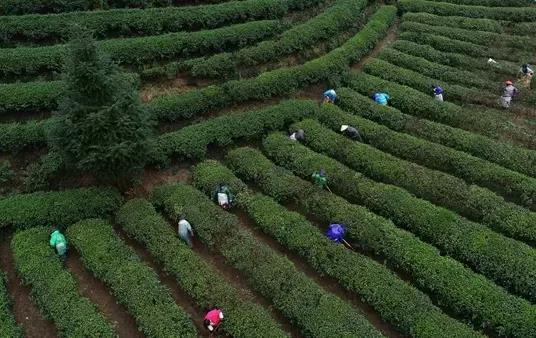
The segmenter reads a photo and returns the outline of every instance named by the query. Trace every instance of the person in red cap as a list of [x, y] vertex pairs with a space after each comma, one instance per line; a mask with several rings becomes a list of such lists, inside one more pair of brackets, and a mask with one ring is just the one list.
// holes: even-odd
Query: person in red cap
[[509, 80], [505, 82], [505, 85], [503, 89], [502, 94], [500, 98], [500, 103], [503, 108], [508, 109], [510, 106], [513, 97], [514, 97], [518, 94], [518, 90], [515, 86], [514, 88], [512, 81]]
[[218, 327], [223, 319], [224, 318], [223, 313], [220, 309], [216, 308], [215, 308], [211, 310], [205, 315], [203, 324], [210, 332], [214, 332]]

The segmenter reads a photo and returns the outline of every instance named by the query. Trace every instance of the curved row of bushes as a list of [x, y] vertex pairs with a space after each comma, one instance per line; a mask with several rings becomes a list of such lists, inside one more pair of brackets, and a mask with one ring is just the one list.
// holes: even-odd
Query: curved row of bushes
[[499, 21], [488, 19], [477, 19], [460, 16], [449, 16], [445, 17], [422, 12], [418, 12], [414, 13], [410, 12], [403, 15], [403, 20], [406, 22], [415, 22], [428, 25], [467, 29], [477, 31], [485, 31], [497, 33], [504, 33], [504, 28]]
[[[520, 173], [522, 168], [517, 167], [509, 145], [497, 142], [478, 135], [405, 114], [391, 107], [377, 105], [370, 99], [348, 88], [337, 88], [338, 100], [337, 104], [344, 110], [368, 120], [348, 116], [344, 117], [355, 123], [366, 132], [371, 120], [390, 129], [381, 128], [377, 125], [371, 126], [368, 132], [374, 134], [367, 137], [369, 142], [377, 148], [389, 151], [402, 158], [407, 158], [432, 168], [454, 173], [468, 182], [485, 186], [502, 194], [524, 206], [534, 208], [536, 199], [536, 172], [534, 167], [527, 167], [532, 174], [533, 178]], [[524, 165], [528, 162], [523, 156], [519, 156], [518, 160]], [[322, 122], [327, 123], [327, 116], [322, 115]], [[421, 145], [426, 148], [419, 151]], [[505, 166], [514, 169], [509, 171]], [[499, 167], [496, 163], [504, 165]]]
[[4, 273], [0, 269], [0, 336], [4, 337], [21, 338], [23, 337], [23, 330], [18, 325], [16, 321], [12, 312], [11, 301], [8, 295], [8, 291], [6, 285], [6, 281]]
[[79, 294], [77, 282], [74, 278], [65, 268], [53, 249], [49, 245], [50, 228], [38, 227], [16, 233], [11, 242], [15, 266], [24, 283], [31, 286], [31, 294], [44, 315], [53, 321], [60, 335], [66, 337], [87, 337], [91, 336], [106, 337], [115, 337], [116, 335], [112, 327], [91, 301]]
[[168, 216], [176, 218], [178, 210], [186, 215], [188, 219], [195, 227], [196, 233], [203, 243], [222, 255], [229, 263], [242, 272], [249, 285], [271, 301], [274, 307], [287, 317], [292, 323], [298, 327], [304, 336], [327, 337], [383, 337], [355, 308], [351, 305], [326, 291], [300, 271], [283, 255], [277, 253], [267, 245], [262, 243], [248, 231], [240, 227], [237, 217], [224, 211], [201, 192], [188, 185], [177, 184], [158, 187], [153, 191], [153, 202], [159, 207], [164, 209]]
[[[536, 329], [533, 324], [536, 319], [536, 309], [530, 302], [509, 294], [503, 289], [450, 257], [441, 255], [436, 248], [423, 242], [410, 233], [397, 227], [389, 220], [372, 213], [364, 207], [353, 205], [334, 194], [318, 189], [313, 189], [311, 184], [300, 179], [281, 167], [277, 167], [259, 152], [249, 148], [241, 148], [229, 152], [226, 161], [235, 174], [241, 178], [254, 183], [265, 193], [280, 201], [295, 201], [318, 221], [326, 223], [331, 222], [344, 223], [347, 227], [347, 239], [364, 250], [379, 256], [392, 266], [407, 273], [418, 287], [430, 293], [439, 304], [461, 317], [469, 320], [476, 326], [492, 330], [501, 335], [516, 337], [524, 337], [536, 334]], [[347, 177], [342, 185], [347, 188], [352, 188]], [[319, 169], [320, 165], [316, 163], [315, 170]]]
[[503, 20], [517, 22], [528, 21], [526, 22], [536, 21], [536, 7], [513, 7], [510, 1], [503, 3], [506, 7], [496, 7], [476, 6], [460, 5], [435, 1], [415, 0], [399, 0], [398, 5], [401, 10], [405, 12], [427, 12], [433, 14], [445, 16], [462, 16], [474, 18], [486, 18], [498, 20]]
[[385, 36], [388, 29], [396, 17], [396, 8], [392, 6], [383, 6], [370, 19], [368, 23], [353, 37], [337, 48], [319, 58], [307, 62], [301, 65], [273, 70], [251, 79], [229, 81], [221, 85], [212, 86], [199, 90], [191, 91], [181, 95], [168, 95], [156, 98], [151, 103], [150, 107], [154, 116], [159, 119], [172, 121], [181, 118], [188, 118], [197, 114], [224, 107], [236, 103], [257, 99], [264, 99], [275, 96], [287, 95], [305, 86], [328, 80], [337, 79], [348, 69], [348, 65], [358, 60], [374, 47], [375, 43]]
[[177, 237], [176, 233], [148, 201], [141, 199], [134, 199], [123, 205], [116, 215], [116, 220], [128, 234], [143, 244], [155, 259], [161, 263], [163, 268], [176, 279], [181, 288], [202, 307], [209, 309], [215, 307], [224, 309], [225, 319], [222, 324], [222, 329], [234, 337], [286, 337], [286, 335], [271, 317], [269, 312], [263, 308], [247, 295], [222, 278], [217, 271], [208, 264]]
[[57, 106], [57, 101], [60, 97], [64, 89], [64, 85], [63, 81], [50, 81], [40, 82], [15, 83], [11, 84], [0, 84], [0, 115], [4, 115], [10, 113], [47, 111], [54, 110]]
[[[406, 160], [420, 164], [429, 168], [456, 175], [468, 182], [452, 178], [448, 179], [452, 184], [453, 196], [440, 196], [433, 201], [450, 200], [444, 204], [462, 215], [481, 223], [486, 224], [512, 237], [525, 241], [536, 243], [536, 213], [508, 202], [487, 189], [483, 189], [467, 184], [478, 184], [483, 178], [490, 178], [484, 186], [488, 185], [492, 189], [496, 187], [500, 187], [505, 190], [512, 190], [508, 182], [520, 178], [531, 186], [536, 186], [536, 180], [513, 172], [453, 149], [405, 134], [399, 133], [361, 117], [348, 114], [333, 106], [323, 108], [318, 116], [319, 120], [333, 130], [338, 131], [341, 125], [346, 124], [358, 126], [367, 143], [376, 148]], [[422, 174], [420, 183], [423, 187], [429, 185], [426, 172], [433, 175], [434, 171], [425, 169], [423, 173], [416, 169], [406, 177]], [[430, 195], [438, 196], [440, 191], [446, 182], [438, 178], [429, 189], [437, 192]], [[404, 185], [404, 179], [400, 179], [396, 183]], [[536, 195], [532, 195], [529, 200], [536, 200]], [[447, 178], [451, 175], [438, 175]], [[411, 192], [413, 189], [406, 187]]]
[[245, 0], [243, 1], [232, 1], [221, 4], [198, 6], [144, 9], [123, 9], [69, 13], [48, 15], [6, 16], [0, 17], [0, 46], [10, 46], [19, 42], [48, 43], [57, 43], [68, 39], [73, 25], [81, 25], [91, 30], [97, 39], [147, 35], [157, 35], [172, 32], [207, 29], [253, 20], [280, 18], [291, 9], [301, 5], [312, 6], [314, 2], [306, 0]]
[[197, 331], [189, 316], [182, 308], [177, 305], [170, 292], [160, 281], [157, 274], [149, 267], [140, 261], [138, 256], [118, 238], [111, 225], [106, 221], [98, 219], [87, 219], [79, 222], [67, 228], [67, 235], [70, 242], [80, 254], [82, 262], [95, 276], [107, 285], [118, 302], [123, 304], [136, 321], [141, 332], [147, 337], [197, 337]]
[[48, 120], [44, 121], [32, 121], [22, 122], [0, 123], [0, 152], [6, 152], [17, 153], [25, 149], [36, 148], [45, 144], [45, 133], [46, 125]]
[[317, 16], [282, 33], [277, 39], [261, 42], [254, 46], [245, 48], [233, 53], [226, 53], [185, 61], [184, 66], [194, 77], [207, 77], [220, 78], [236, 74], [237, 70], [243, 67], [249, 67], [275, 60], [283, 56], [310, 49], [318, 42], [331, 39], [336, 35], [354, 25], [362, 15], [362, 11], [368, 2], [364, 0], [337, 0], [334, 4]]
[[429, 1], [458, 4], [464, 5], [496, 7], [505, 7], [524, 6], [528, 6], [532, 4], [532, 0], [511, 0], [507, 1], [501, 0], [429, 0]]
[[[467, 209], [473, 209], [477, 217], [490, 223], [492, 227], [504, 231], [520, 233], [524, 230], [504, 222], [503, 218], [511, 217], [513, 221], [519, 221], [532, 227], [523, 233], [532, 239], [536, 237], [534, 222], [530, 223], [531, 214], [519, 212], [521, 208], [510, 207], [500, 203], [494, 205], [480, 200], [491, 195], [498, 203], [501, 199], [486, 190], [468, 186], [462, 181], [440, 172], [430, 170], [381, 152], [369, 146], [357, 143], [322, 127], [319, 123], [313, 120], [305, 120], [294, 127], [304, 129], [307, 136], [306, 144], [314, 150], [336, 159], [375, 180], [387, 183], [383, 185], [363, 177], [356, 176], [356, 182], [362, 181], [358, 190], [370, 194], [367, 198], [360, 198], [360, 202], [385, 217], [389, 217], [398, 225], [407, 229], [436, 246], [450, 256], [468, 264], [497, 283], [532, 301], [536, 300], [536, 280], [532, 277], [536, 271], [536, 251], [528, 245], [496, 233], [484, 225], [472, 222], [447, 209], [434, 205], [456, 204], [456, 197], [467, 204]], [[296, 153], [282, 152], [284, 139], [278, 139], [274, 136], [267, 139], [264, 144], [266, 150], [276, 162], [285, 165], [299, 165], [301, 156]], [[300, 172], [300, 176], [307, 177], [312, 173]], [[441, 193], [448, 196], [437, 196], [439, 192], [441, 186]], [[479, 213], [489, 211], [490, 215]], [[311, 151], [308, 156], [315, 156]], [[334, 176], [340, 173], [329, 173]], [[350, 185], [357, 188], [355, 184]]]
[[[277, 20], [260, 20], [204, 31], [171, 33], [154, 36], [104, 40], [96, 42], [97, 47], [112, 58], [116, 62], [120, 64], [136, 65], [182, 57], [186, 58], [221, 51], [232, 48], [239, 48], [251, 43], [276, 35], [285, 29], [285, 25]], [[46, 72], [61, 71], [67, 49], [64, 45], [53, 45], [55, 46], [32, 47], [6, 48], [0, 50], [0, 76], [5, 77], [25, 75], [38, 75]]]
[[122, 199], [119, 193], [115, 190], [104, 188], [82, 188], [62, 191], [39, 192], [28, 194], [17, 194], [2, 198], [0, 198], [0, 228], [10, 226], [17, 228], [26, 228], [38, 226], [54, 226], [65, 227], [78, 221], [86, 218], [95, 217], [106, 217], [111, 213], [118, 209], [121, 203]]
[[228, 0], [3, 0], [0, 4], [0, 15], [19, 15], [35, 13], [57, 13], [75, 11], [81, 11], [107, 9], [114, 8], [137, 8], [160, 7], [183, 4], [184, 3], [195, 3], [199, 2], [206, 3], [216, 3], [230, 1]]
[[[455, 127], [477, 132], [490, 137], [498, 139], [511, 132], [508, 125], [498, 123], [493, 121], [480, 118], [471, 111], [471, 114], [467, 114], [467, 110], [459, 106], [449, 102], [439, 102], [435, 100], [429, 95], [425, 94], [418, 90], [364, 73], [352, 74], [348, 83], [349, 87], [367, 96], [379, 90], [387, 91], [391, 96], [390, 103], [396, 108], [402, 111], [419, 117], [428, 119]], [[531, 153], [535, 151], [516, 148], [518, 152]], [[517, 136], [522, 137], [521, 132]], [[510, 141], [507, 137], [505, 140]]]
[[282, 245], [303, 257], [314, 269], [335, 279], [345, 288], [356, 293], [376, 310], [384, 320], [396, 327], [400, 332], [416, 337], [441, 336], [445, 331], [454, 336], [479, 337], [480, 335], [444, 314], [434, 305], [428, 297], [399, 278], [384, 266], [361, 254], [347, 250], [343, 245], [335, 245], [328, 239], [304, 217], [294, 212], [289, 211], [269, 197], [259, 194], [255, 194], [227, 168], [215, 161], [206, 161], [196, 166], [194, 172], [194, 186], [211, 196], [214, 188], [220, 182], [226, 182], [235, 193], [238, 205], [247, 212], [261, 230], [273, 237]]

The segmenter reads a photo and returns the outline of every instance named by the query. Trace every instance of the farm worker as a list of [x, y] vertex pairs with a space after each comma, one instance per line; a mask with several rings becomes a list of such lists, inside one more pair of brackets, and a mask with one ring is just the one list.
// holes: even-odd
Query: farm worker
[[230, 209], [234, 203], [234, 198], [228, 186], [222, 183], [220, 183], [215, 193], [214, 198], [217, 203], [224, 209]]
[[387, 105], [389, 100], [390, 100], [390, 96], [386, 93], [382, 92], [378, 92], [373, 94], [373, 98], [375, 102], [381, 105]]
[[443, 88], [437, 85], [432, 85], [432, 89], [434, 96], [434, 98], [438, 101], [443, 102], [443, 92], [444, 92]]
[[534, 72], [531, 68], [529, 64], [523, 64], [521, 67], [519, 72], [520, 76], [521, 83], [524, 87], [529, 88], [530, 88], [531, 81], [534, 74]]
[[218, 327], [223, 319], [224, 318], [223, 313], [220, 309], [216, 308], [214, 308], [207, 313], [204, 318], [203, 324], [210, 332], [214, 332]]
[[67, 249], [67, 241], [65, 237], [60, 231], [60, 230], [56, 228], [55, 227], [50, 236], [50, 238], [49, 242], [50, 246], [54, 248], [58, 256], [64, 261], [66, 257]]
[[321, 168], [320, 172], [314, 172], [312, 175], [313, 180], [315, 185], [321, 188], [327, 186], [327, 179], [325, 171], [322, 169]]
[[305, 138], [305, 133], [303, 129], [300, 129], [292, 133], [289, 137], [291, 140], [296, 141], [303, 141]]
[[351, 126], [347, 125], [341, 125], [340, 131], [346, 136], [352, 139], [357, 140], [360, 142], [363, 142], [363, 140], [358, 130], [355, 128]]
[[186, 220], [184, 215], [181, 215], [179, 219], [178, 226], [178, 234], [181, 239], [186, 242], [189, 247], [193, 247], [192, 241], [192, 237], [194, 236], [192, 228], [189, 222]]
[[511, 103], [512, 98], [516, 96], [518, 92], [518, 88], [514, 87], [512, 81], [509, 80], [505, 82], [505, 85], [502, 91], [502, 94], [500, 98], [500, 103], [503, 108], [509, 108]]
[[495, 59], [489, 58], [487, 62], [489, 65], [493, 65], [497, 64], [497, 61], [493, 60]]
[[331, 240], [335, 242], [340, 243], [344, 242], [344, 236], [346, 231], [344, 226], [340, 224], [330, 224], [327, 231], [326, 232], [326, 236]]
[[337, 95], [335, 91], [336, 90], [330, 89], [323, 93], [323, 102], [326, 103], [334, 103], [337, 98]]

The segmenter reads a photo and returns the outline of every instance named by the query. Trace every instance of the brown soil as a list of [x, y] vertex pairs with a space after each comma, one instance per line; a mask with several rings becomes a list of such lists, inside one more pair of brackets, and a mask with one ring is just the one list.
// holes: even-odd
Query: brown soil
[[205, 87], [216, 82], [215, 80], [196, 79], [189, 76], [187, 74], [181, 73], [174, 79], [162, 81], [156, 84], [154, 83], [146, 83], [140, 90], [140, 97], [142, 102], [146, 103], [150, 101], [154, 98], [160, 96], [172, 94], [180, 94], [188, 91]]
[[401, 19], [397, 18], [394, 24], [390, 27], [386, 36], [380, 41], [376, 44], [372, 51], [371, 51], [364, 57], [360, 61], [353, 65], [352, 65], [351, 69], [355, 71], [361, 71], [364, 65], [370, 58], [374, 58], [379, 54], [382, 49], [388, 46], [395, 41], [398, 37], [399, 31], [400, 20]]
[[149, 168], [145, 169], [139, 184], [128, 191], [125, 194], [127, 198], [144, 197], [148, 197], [154, 188], [157, 186], [175, 182], [189, 183], [191, 179], [191, 173], [190, 171], [191, 163], [187, 162], [172, 166], [166, 169], [159, 169]]
[[188, 314], [196, 327], [201, 337], [210, 337], [209, 333], [203, 326], [204, 310], [196, 304], [194, 300], [179, 287], [174, 277], [163, 271], [160, 266], [143, 245], [131, 238], [119, 227], [115, 227], [116, 232], [126, 245], [132, 248], [142, 261], [156, 272], [161, 283], [167, 287], [170, 291], [172, 296], [177, 304]]
[[6, 273], [7, 279], [7, 290], [13, 301], [13, 312], [16, 320], [23, 328], [25, 333], [25, 337], [32, 338], [47, 338], [58, 337], [56, 329], [54, 325], [51, 321], [45, 319], [31, 298], [30, 293], [30, 287], [24, 285], [18, 276], [17, 276], [10, 247], [11, 238], [5, 238], [0, 245], [0, 267], [2, 271]]
[[257, 229], [252, 221], [245, 212], [236, 209], [231, 212], [238, 217], [242, 226], [251, 231], [258, 241], [267, 245], [277, 253], [284, 256], [292, 262], [299, 272], [303, 273], [326, 291], [335, 295], [341, 299], [347, 301], [362, 312], [370, 323], [388, 337], [401, 337], [403, 336], [399, 333], [387, 323], [383, 321], [378, 313], [370, 306], [364, 303], [357, 294], [348, 291], [339, 285], [336, 279], [324, 276], [321, 276], [300, 257], [292, 253], [286, 248], [282, 246], [273, 238]]
[[142, 333], [138, 330], [135, 320], [122, 305], [118, 304], [113, 296], [109, 292], [105, 284], [96, 278], [84, 268], [78, 253], [74, 250], [69, 253], [66, 263], [67, 267], [78, 283], [80, 293], [92, 301], [114, 327], [115, 330], [119, 337], [143, 337]]

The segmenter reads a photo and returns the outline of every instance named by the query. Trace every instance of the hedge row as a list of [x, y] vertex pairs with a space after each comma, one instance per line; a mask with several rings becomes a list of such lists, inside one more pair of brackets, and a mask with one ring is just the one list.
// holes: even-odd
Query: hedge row
[[250, 296], [230, 284], [215, 270], [177, 238], [176, 233], [148, 201], [141, 199], [134, 199], [126, 203], [117, 213], [116, 220], [128, 234], [143, 243], [152, 256], [160, 262], [166, 271], [174, 276], [181, 287], [200, 306], [204, 308], [218, 307], [224, 309], [225, 315], [225, 320], [222, 325], [223, 330], [234, 337], [286, 337], [285, 333], [271, 317], [269, 312], [256, 303]]
[[512, 34], [525, 35], [533, 35], [536, 30], [536, 22], [523, 22], [519, 23], [516, 23], [511, 26]]
[[301, 65], [269, 71], [251, 79], [230, 81], [218, 86], [212, 86], [199, 90], [192, 91], [181, 95], [169, 95], [156, 98], [150, 103], [153, 115], [160, 119], [174, 120], [191, 116], [237, 103], [257, 99], [264, 99], [275, 96], [287, 95], [305, 86], [325, 81], [329, 79], [333, 80], [337, 78], [348, 69], [348, 65], [358, 60], [374, 47], [375, 43], [385, 36], [389, 27], [396, 17], [396, 8], [392, 6], [384, 6], [377, 11], [361, 31], [337, 48], [319, 58], [307, 62]]
[[401, 31], [407, 31], [417, 33], [425, 33], [435, 35], [448, 37], [457, 40], [472, 43], [494, 49], [491, 55], [495, 57], [513, 61], [518, 61], [523, 57], [523, 53], [530, 53], [536, 47], [536, 43], [529, 37], [477, 31], [448, 27], [427, 25], [415, 22], [405, 21], [400, 26]]
[[11, 84], [0, 84], [0, 116], [8, 113], [27, 112], [49, 111], [57, 108], [57, 100], [61, 95], [64, 89], [64, 83], [61, 81], [52, 81], [40, 82], [15, 83]]
[[507, 1], [501, 0], [428, 0], [430, 1], [437, 2], [450, 3], [462, 5], [480, 6], [497, 7], [506, 7], [525, 6], [529, 6], [534, 2], [531, 0], [511, 0]]
[[191, 30], [209, 29], [251, 20], [270, 19], [279, 18], [286, 14], [289, 9], [296, 2], [308, 4], [312, 1], [302, 0], [244, 0], [212, 5], [145, 9], [122, 9], [102, 11], [82, 12], [48, 15], [6, 16], [0, 18], [0, 45], [9, 46], [18, 42], [55, 43], [67, 40], [71, 32], [72, 25], [81, 25], [91, 30], [96, 38], [101, 39], [105, 38], [165, 34], [163, 33]]
[[8, 295], [8, 291], [6, 285], [6, 281], [5, 276], [1, 270], [0, 273], [0, 336], [4, 337], [21, 338], [23, 337], [23, 333], [22, 329], [18, 325], [16, 321], [12, 312], [11, 301]]
[[[496, 142], [478, 135], [426, 120], [420, 119], [402, 113], [394, 108], [378, 105], [368, 98], [348, 88], [338, 88], [337, 93], [339, 98], [338, 105], [343, 109], [366, 119], [348, 116], [344, 118], [351, 121], [364, 130], [369, 129], [368, 141], [376, 147], [391, 152], [397, 156], [408, 159], [432, 168], [454, 173], [468, 182], [485, 186], [493, 190], [499, 191], [506, 196], [525, 206], [534, 208], [536, 199], [536, 179], [495, 164], [499, 163], [520, 171], [515, 164], [515, 160], [508, 145]], [[372, 126], [370, 121], [374, 121], [391, 129], [385, 129], [376, 125]], [[327, 124], [330, 119], [322, 113], [322, 121]], [[535, 166], [527, 168], [536, 177]], [[531, 163], [520, 156], [521, 164]]]
[[19, 15], [35, 13], [57, 13], [75, 11], [81, 11], [105, 9], [116, 8], [135, 8], [158, 7], [170, 6], [176, 4], [181, 4], [185, 2], [190, 3], [195, 3], [199, 2], [206, 3], [212, 3], [225, 2], [230, 0], [142, 0], [3, 0], [0, 4], [0, 15]]
[[175, 303], [170, 291], [160, 282], [156, 273], [149, 267], [141, 262], [138, 256], [118, 238], [110, 224], [103, 220], [97, 219], [89, 219], [78, 222], [67, 229], [67, 234], [71, 244], [79, 251], [83, 263], [93, 274], [107, 285], [118, 302], [124, 305], [137, 322], [140, 331], [147, 337], [197, 337], [197, 330], [186, 312]]
[[[104, 40], [96, 43], [97, 47], [119, 64], [139, 65], [150, 62], [166, 60], [182, 57], [188, 57], [221, 51], [231, 48], [239, 48], [256, 41], [262, 40], [280, 33], [286, 26], [279, 21], [273, 20], [255, 21], [219, 28], [194, 32], [186, 32], [172, 33], [154, 36]], [[61, 71], [67, 51], [65, 45], [53, 45], [55, 46], [7, 48], [0, 50], [0, 75], [6, 77], [22, 75], [36, 75], [44, 72]]]
[[[415, 89], [370, 75], [363, 73], [353, 73], [349, 81], [349, 87], [365, 95], [370, 95], [378, 90], [388, 91], [391, 96], [390, 102], [392, 106], [404, 112], [423, 118], [429, 119], [455, 127], [474, 131], [490, 137], [499, 139], [504, 136], [516, 130], [511, 130], [508, 125], [499, 123], [490, 119], [482, 118], [473, 109], [469, 115], [468, 110], [449, 102], [440, 102], [435, 100], [429, 95], [423, 93]], [[518, 152], [534, 152], [519, 148]], [[500, 118], [498, 114], [492, 118]], [[372, 66], [367, 66], [369, 72]], [[521, 138], [522, 134], [518, 132], [518, 136]]]
[[25, 149], [36, 148], [45, 144], [45, 136], [46, 124], [50, 121], [31, 121], [23, 122], [1, 123], [0, 126], [0, 152], [8, 152], [17, 153]]
[[336, 279], [343, 287], [356, 293], [376, 310], [382, 318], [394, 326], [402, 333], [416, 337], [442, 336], [447, 331], [450, 335], [464, 337], [479, 337], [480, 335], [444, 314], [435, 306], [427, 296], [400, 279], [384, 266], [365, 256], [348, 250], [343, 245], [335, 245], [301, 215], [287, 210], [269, 197], [254, 193], [228, 169], [216, 161], [206, 161], [196, 166], [194, 173], [195, 186], [211, 196], [214, 187], [220, 182], [226, 182], [236, 194], [238, 205], [247, 212], [261, 230], [275, 238], [279, 243], [300, 255], [318, 272]]
[[536, 8], [510, 7], [510, 1], [503, 2], [506, 7], [497, 8], [481, 6], [471, 6], [446, 3], [434, 1], [416, 0], [399, 0], [398, 5], [401, 10], [405, 12], [426, 12], [437, 15], [448, 16], [462, 16], [474, 18], [484, 18], [517, 22], [529, 21], [536, 21]]
[[469, 18], [462, 16], [451, 16], [445, 17], [422, 12], [418, 13], [407, 13], [403, 15], [403, 20], [409, 22], [415, 22], [428, 25], [467, 29], [477, 31], [485, 31], [497, 33], [504, 33], [504, 28], [499, 21], [487, 19], [479, 19]]
[[[454, 84], [459, 84], [465, 87], [475, 87], [490, 90], [497, 90], [499, 86], [488, 79], [483, 78], [470, 71], [461, 70], [457, 68], [429, 61], [425, 58], [407, 54], [396, 49], [392, 48], [385, 48], [379, 53], [378, 58], [403, 68], [409, 69], [429, 77], [445, 81]], [[483, 93], [480, 91], [473, 94], [482, 93], [485, 98], [490, 97], [489, 93]], [[426, 92], [431, 92], [430, 86], [428, 86]], [[451, 94], [450, 91], [444, 95]], [[498, 96], [494, 94], [494, 99]]]
[[0, 227], [12, 226], [16, 228], [26, 228], [38, 226], [56, 226], [65, 227], [82, 219], [93, 217], [105, 217], [120, 207], [121, 197], [117, 191], [111, 189], [99, 188], [82, 188], [62, 191], [39, 192], [28, 194], [18, 194], [5, 197], [0, 199]]
[[[466, 185], [463, 181], [440, 172], [430, 170], [381, 152], [372, 147], [355, 142], [322, 127], [317, 121], [305, 120], [294, 127], [304, 129], [307, 136], [306, 144], [314, 150], [334, 158], [375, 180], [361, 179], [365, 182], [359, 189], [371, 192], [370, 199], [361, 202], [374, 211], [393, 220], [398, 225], [408, 229], [436, 246], [447, 254], [469, 264], [475, 269], [501, 285], [530, 300], [536, 300], [536, 280], [532, 277], [536, 271], [536, 251], [530, 246], [497, 233], [482, 224], [472, 222], [447, 209], [435, 205], [447, 206], [453, 209], [462, 210], [464, 201], [467, 205], [462, 213], [469, 214], [483, 222], [487, 221], [490, 226], [505, 232], [525, 235], [532, 239], [536, 238], [534, 216], [520, 208], [507, 204], [488, 190]], [[282, 146], [282, 141], [274, 137], [265, 140], [265, 148], [278, 163], [299, 165], [301, 156], [296, 153], [289, 153], [287, 147]], [[522, 229], [523, 225], [509, 224], [508, 220], [528, 225], [530, 229]], [[491, 198], [496, 204], [481, 200]], [[279, 153], [278, 149], [287, 149], [287, 153]], [[308, 156], [314, 157], [314, 153], [309, 151]], [[390, 185], [376, 184], [380, 181]], [[330, 175], [338, 175], [339, 171]]]
[[[487, 173], [492, 180], [485, 182], [490, 188], [498, 187], [511, 191], [508, 182], [520, 178], [531, 186], [536, 188], [536, 180], [513, 172], [453, 149], [408, 135], [396, 132], [363, 118], [348, 114], [335, 107], [325, 107], [318, 117], [321, 122], [337, 132], [342, 124], [357, 125], [368, 144], [376, 148], [412, 162], [447, 173], [452, 173], [462, 178], [470, 184], [478, 184]], [[536, 243], [536, 213], [507, 202], [487, 189], [467, 184], [464, 181], [423, 168], [424, 173], [415, 168], [407, 177], [422, 174], [419, 190], [424, 189], [428, 181], [424, 178], [437, 174], [444, 177], [453, 185], [448, 188], [455, 191], [455, 197], [443, 196], [438, 193], [446, 182], [438, 178], [429, 189], [437, 192], [425, 195], [437, 202], [447, 200], [444, 205], [469, 218], [490, 226], [512, 237], [525, 241]], [[404, 178], [396, 182], [404, 186]], [[536, 195], [530, 197], [532, 201], [536, 200]], [[456, 200], [459, 196], [464, 200]], [[414, 191], [409, 186], [407, 190]], [[439, 196], [435, 199], [432, 195]]]
[[253, 288], [270, 300], [276, 308], [298, 327], [304, 336], [327, 337], [383, 337], [380, 333], [356, 310], [343, 300], [327, 292], [301, 272], [283, 255], [277, 253], [267, 245], [262, 243], [248, 231], [240, 227], [238, 218], [215, 205], [210, 199], [192, 187], [181, 184], [158, 187], [153, 193], [153, 200], [156, 205], [164, 209], [168, 216], [176, 217], [177, 210], [185, 214], [194, 226], [201, 241], [225, 257], [228, 262], [241, 271]]
[[283, 56], [311, 49], [316, 44], [320, 41], [330, 40], [336, 35], [354, 25], [360, 17], [367, 2], [366, 0], [339, 0], [319, 15], [304, 23], [296, 26], [282, 33], [277, 39], [261, 42], [254, 46], [244, 48], [236, 52], [219, 54], [209, 57], [204, 57], [185, 62], [185, 67], [194, 77], [209, 77], [220, 78], [236, 74], [241, 67], [249, 67], [275, 60]]
[[71, 274], [64, 268], [62, 263], [48, 243], [49, 239], [50, 228], [38, 227], [16, 233], [12, 240], [11, 245], [16, 269], [25, 283], [31, 286], [31, 294], [44, 315], [48, 318], [52, 319], [60, 335], [66, 337], [115, 337], [116, 335], [112, 327], [91, 301], [79, 294], [77, 282]]
[[[441, 255], [436, 248], [423, 242], [410, 233], [397, 227], [390, 221], [374, 214], [363, 207], [351, 204], [336, 195], [317, 189], [312, 189], [312, 185], [296, 177], [283, 168], [277, 167], [256, 150], [245, 148], [241, 148], [228, 153], [227, 161], [234, 173], [243, 179], [255, 182], [264, 192], [280, 201], [294, 201], [321, 222], [327, 223], [335, 221], [347, 225], [347, 239], [361, 248], [383, 258], [392, 266], [407, 273], [418, 287], [428, 291], [441, 306], [466, 319], [478, 327], [492, 329], [501, 336], [524, 337], [535, 335], [536, 329], [533, 324], [536, 319], [536, 309], [530, 302], [509, 294], [503, 289], [450, 257]], [[347, 180], [342, 185], [351, 188]]]

